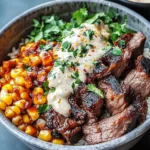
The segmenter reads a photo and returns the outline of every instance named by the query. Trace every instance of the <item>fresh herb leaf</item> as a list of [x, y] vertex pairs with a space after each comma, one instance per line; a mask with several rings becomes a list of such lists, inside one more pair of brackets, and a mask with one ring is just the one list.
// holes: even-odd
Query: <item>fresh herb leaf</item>
[[94, 35], [94, 31], [90, 29], [89, 28], [88, 33], [89, 39], [92, 40]]
[[122, 55], [122, 50], [118, 47], [114, 47], [112, 52], [114, 56], [115, 55], [120, 56]]
[[50, 89], [48, 85], [50, 84], [48, 83], [50, 82], [46, 81], [42, 84], [42, 86], [44, 90], [45, 91], [49, 91], [49, 89]]
[[103, 92], [99, 89], [93, 84], [88, 84], [86, 87], [88, 91], [90, 91], [95, 93], [101, 97], [104, 98], [104, 96]]
[[74, 91], [75, 87], [75, 83], [72, 83], [72, 88]]
[[75, 19], [76, 20], [78, 25], [79, 25], [85, 21], [88, 16], [88, 12], [86, 8], [82, 8], [78, 10], [73, 13], [73, 19]]
[[125, 48], [126, 44], [125, 45], [125, 40], [120, 40], [118, 43], [120, 48]]
[[53, 107], [51, 105], [43, 104], [44, 105], [40, 105], [38, 109], [39, 114], [40, 114], [44, 113], [48, 111]]
[[101, 50], [108, 51], [113, 48], [112, 47], [112, 46], [109, 45], [105, 47]]
[[43, 38], [43, 32], [42, 31], [40, 32], [36, 35], [34, 39], [35, 41], [36, 42]]
[[34, 19], [33, 20], [33, 26], [36, 27], [40, 27], [40, 24], [38, 20]]
[[64, 41], [66, 42], [63, 42], [62, 47], [64, 49], [70, 49], [71, 47], [71, 43], [67, 42], [69, 41]]
[[51, 44], [47, 44], [45, 45], [40, 45], [40, 49], [46, 51], [50, 50], [53, 46]]
[[31, 71], [31, 67], [29, 66], [24, 65], [25, 70], [27, 71]]
[[74, 50], [73, 53], [74, 58], [76, 58], [78, 54], [78, 49], [76, 50]]
[[80, 76], [79, 75], [77, 71], [75, 72], [70, 76], [75, 79], [76, 79]]

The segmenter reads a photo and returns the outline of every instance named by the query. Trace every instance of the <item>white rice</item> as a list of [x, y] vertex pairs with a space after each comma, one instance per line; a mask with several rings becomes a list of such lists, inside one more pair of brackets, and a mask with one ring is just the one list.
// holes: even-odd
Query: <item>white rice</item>
[[12, 50], [12, 52], [7, 54], [7, 56], [8, 56], [12, 59], [16, 58], [18, 53], [19, 53], [20, 48], [24, 45], [29, 42], [29, 39], [25, 38], [27, 39], [21, 39], [21, 41], [18, 48], [13, 47]]

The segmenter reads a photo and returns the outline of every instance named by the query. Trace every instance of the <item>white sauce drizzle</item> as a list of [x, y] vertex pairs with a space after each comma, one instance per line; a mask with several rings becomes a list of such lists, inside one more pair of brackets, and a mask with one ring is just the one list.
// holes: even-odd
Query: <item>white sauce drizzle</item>
[[[66, 41], [71, 43], [73, 50], [80, 49], [78, 48], [82, 45], [90, 44], [94, 46], [92, 47], [88, 46], [88, 51], [85, 57], [79, 57], [81, 56], [74, 57], [72, 52], [68, 52], [67, 50], [62, 51], [62, 48], [59, 49], [53, 52], [58, 56], [59, 60], [71, 62], [76, 63], [78, 62], [80, 65], [75, 67], [78, 70], [79, 78], [82, 82], [85, 82], [86, 78], [86, 73], [92, 73], [94, 68], [94, 64], [93, 62], [98, 60], [104, 55], [105, 51], [101, 50], [106, 46], [107, 42], [103, 39], [104, 34], [102, 33], [106, 33], [106, 36], [108, 36], [107, 27], [106, 30], [104, 25], [100, 26], [93, 24], [82, 24], [83, 28], [76, 28], [72, 29], [73, 33], [73, 34], [63, 39], [62, 43]], [[48, 100], [48, 104], [52, 105], [53, 109], [57, 112], [67, 117], [69, 117], [71, 112], [71, 107], [69, 103], [68, 104], [68, 99], [71, 94], [73, 91], [72, 84], [76, 81], [71, 76], [75, 71], [73, 68], [69, 67], [65, 67], [64, 73], [63, 74], [59, 67], [60, 66], [56, 66], [52, 68], [51, 74], [55, 75], [55, 79], [51, 76], [50, 75], [48, 79], [49, 83], [49, 88], [54, 87], [56, 88], [55, 92], [51, 92], [49, 93], [47, 98]], [[88, 36], [83, 35], [83, 33], [88, 31], [90, 29], [95, 32], [92, 40], [90, 40]], [[75, 84], [75, 88], [79, 87], [77, 86], [79, 85]]]

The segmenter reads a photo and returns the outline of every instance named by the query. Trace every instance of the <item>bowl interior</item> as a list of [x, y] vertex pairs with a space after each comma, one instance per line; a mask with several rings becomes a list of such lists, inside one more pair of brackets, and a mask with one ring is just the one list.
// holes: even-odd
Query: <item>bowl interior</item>
[[[20, 43], [22, 38], [26, 37], [27, 33], [31, 30], [32, 26], [32, 20], [33, 18], [38, 19], [42, 16], [45, 15], [49, 15], [56, 14], [65, 19], [69, 19], [73, 11], [74, 11], [84, 6], [88, 8], [89, 12], [95, 13], [96, 12], [107, 12], [110, 8], [113, 9], [122, 16], [122, 21], [124, 21], [124, 16], [126, 15], [128, 19], [128, 26], [134, 29], [135, 30], [143, 32], [146, 35], [147, 39], [145, 47], [150, 47], [150, 25], [148, 21], [147, 21], [142, 17], [136, 13], [120, 5], [114, 3], [98, 0], [80, 0], [72, 1], [68, 0], [64, 1], [63, 0], [61, 1], [51, 2], [41, 5], [29, 10], [29, 11], [25, 12], [18, 17], [13, 20], [9, 23], [1, 30], [0, 31], [0, 62], [1, 62], [6, 59], [7, 59], [7, 53], [11, 51], [12, 47], [18, 47], [18, 43]], [[42, 147], [46, 149], [58, 149], [63, 150], [67, 147], [70, 147], [68, 146], [56, 146], [50, 143], [45, 142], [29, 136], [22, 132], [17, 129], [11, 122], [6, 119], [2, 113], [0, 113], [0, 121], [14, 134], [26, 142], [39, 147]], [[137, 137], [146, 131], [150, 125], [149, 121], [145, 121], [147, 122], [140, 126], [138, 128], [122, 137], [102, 144], [99, 144], [91, 146], [92, 149], [92, 147], [100, 149], [112, 149], [112, 147], [115, 147], [130, 141]], [[80, 149], [88, 149], [86, 148], [90, 146], [81, 146]], [[77, 149], [79, 148], [75, 146], [73, 146]]]

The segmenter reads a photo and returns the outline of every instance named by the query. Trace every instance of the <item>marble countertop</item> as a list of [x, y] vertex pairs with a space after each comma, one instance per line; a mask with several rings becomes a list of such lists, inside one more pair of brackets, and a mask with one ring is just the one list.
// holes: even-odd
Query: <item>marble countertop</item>
[[[1, 28], [8, 22], [13, 18], [21, 13], [26, 10], [32, 7], [42, 3], [50, 1], [51, 0], [11, 0], [0, 0], [0, 28]], [[1, 124], [0, 127], [0, 150], [31, 150], [27, 147], [18, 139], [9, 132], [8, 132], [6, 128], [4, 128]], [[150, 130], [144, 137], [132, 150], [144, 149], [145, 150], [149, 150], [150, 148], [148, 145], [150, 138]], [[146, 148], [147, 146], [147, 149]]]

